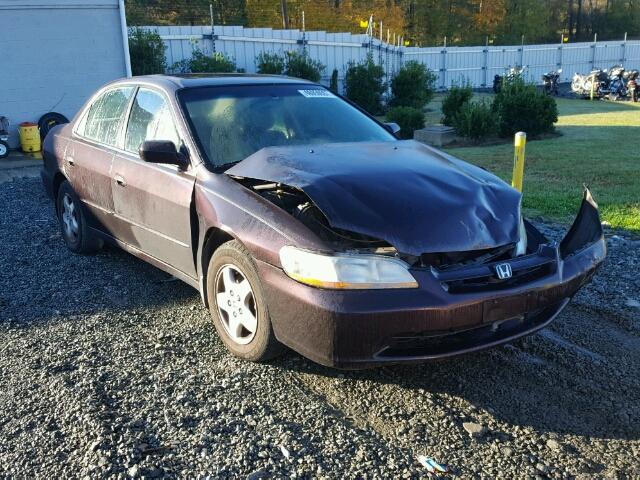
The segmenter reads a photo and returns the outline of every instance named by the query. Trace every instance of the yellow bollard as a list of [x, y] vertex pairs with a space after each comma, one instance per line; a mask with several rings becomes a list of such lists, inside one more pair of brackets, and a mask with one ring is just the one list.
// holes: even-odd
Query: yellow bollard
[[523, 188], [523, 181], [525, 157], [526, 133], [524, 132], [516, 132], [514, 143], [515, 148], [514, 155], [514, 162], [512, 182], [512, 186], [519, 191], [522, 192]]

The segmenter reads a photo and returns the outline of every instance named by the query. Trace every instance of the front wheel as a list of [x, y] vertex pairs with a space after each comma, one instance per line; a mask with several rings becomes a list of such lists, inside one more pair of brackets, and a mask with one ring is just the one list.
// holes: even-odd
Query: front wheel
[[8, 143], [2, 140], [0, 140], [0, 158], [6, 158], [9, 154], [9, 147]]
[[207, 294], [211, 315], [218, 334], [230, 352], [237, 357], [254, 362], [259, 362], [271, 359], [283, 352], [284, 347], [275, 337], [258, 273], [251, 255], [240, 242], [232, 240], [219, 247], [210, 259], [207, 276]]

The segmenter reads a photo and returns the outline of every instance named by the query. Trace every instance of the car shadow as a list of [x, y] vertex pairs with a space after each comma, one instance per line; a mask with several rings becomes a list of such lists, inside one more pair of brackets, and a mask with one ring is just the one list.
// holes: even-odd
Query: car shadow
[[0, 292], [1, 320], [24, 325], [34, 322], [51, 322], [77, 315], [90, 315], [98, 313], [114, 313], [146, 308], [160, 308], [167, 305], [200, 304], [199, 294], [195, 289], [172, 276], [115, 247], [105, 247], [95, 255], [75, 255], [67, 250], [57, 231], [42, 242], [52, 249], [54, 258], [41, 261], [48, 256], [35, 252], [34, 255], [15, 259], [13, 265], [16, 281], [11, 287]]
[[[640, 395], [634, 387], [635, 379], [640, 376], [639, 366], [640, 337], [631, 336], [628, 344], [616, 347], [612, 338], [604, 354], [589, 350], [568, 339], [574, 329], [589, 329], [594, 322], [607, 323], [598, 313], [586, 313], [578, 306], [570, 306], [557, 318], [558, 328], [554, 325], [533, 336], [490, 350], [451, 359], [415, 365], [395, 365], [355, 371], [342, 371], [321, 366], [292, 354], [274, 362], [277, 367], [300, 374], [378, 385], [379, 389], [400, 396], [414, 395], [418, 397], [444, 394], [466, 401], [473, 408], [482, 411], [511, 426], [530, 427], [537, 431], [577, 435], [591, 438], [636, 440], [640, 438], [640, 427], [638, 422]], [[630, 354], [634, 359], [625, 370], [620, 359]], [[424, 404], [418, 398], [414, 404], [420, 414], [420, 405]], [[617, 376], [614, 369], [623, 369]]]

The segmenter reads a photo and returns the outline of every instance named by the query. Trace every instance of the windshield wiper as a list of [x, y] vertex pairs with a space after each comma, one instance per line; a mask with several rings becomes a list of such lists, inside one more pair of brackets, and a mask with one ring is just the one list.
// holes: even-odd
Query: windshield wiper
[[216, 166], [214, 166], [213, 171], [216, 173], [220, 173], [225, 171], [231, 167], [241, 162], [243, 160], [239, 160], [237, 161], [231, 162]]

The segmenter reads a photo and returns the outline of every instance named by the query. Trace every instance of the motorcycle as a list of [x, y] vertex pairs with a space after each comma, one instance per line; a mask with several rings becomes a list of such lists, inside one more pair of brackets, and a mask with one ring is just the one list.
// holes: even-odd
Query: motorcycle
[[621, 65], [615, 65], [609, 69], [608, 78], [609, 76], [609, 99], [614, 101], [627, 96], [627, 86], [624, 80], [625, 68]]
[[640, 72], [636, 69], [624, 72], [623, 78], [627, 83], [627, 88], [629, 96], [633, 102], [638, 102], [638, 87], [637, 83], [638, 77]]
[[518, 78], [522, 78], [525, 70], [526, 66], [516, 66], [508, 69], [508, 70], [504, 75], [500, 75], [496, 74], [493, 81], [493, 90], [496, 94], [500, 92], [503, 82], [511, 82]]
[[590, 97], [593, 91], [594, 98], [600, 98], [609, 93], [609, 76], [606, 69], [597, 69], [592, 71], [587, 75], [582, 75], [575, 73], [572, 79], [571, 90], [576, 94], [583, 97]]
[[542, 77], [544, 92], [549, 95], [558, 95], [558, 90], [559, 80], [562, 69], [557, 69], [559, 70], [549, 72], [542, 75]]

